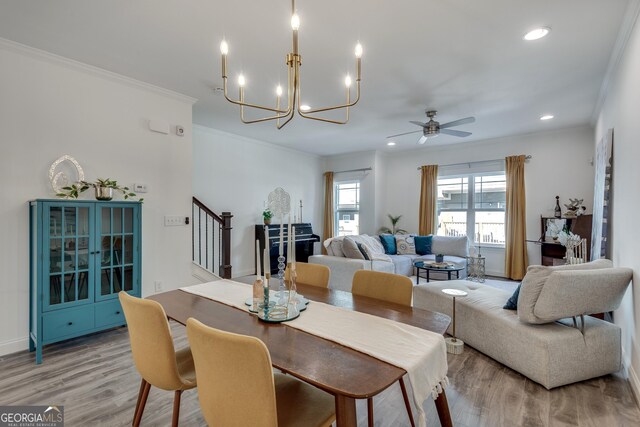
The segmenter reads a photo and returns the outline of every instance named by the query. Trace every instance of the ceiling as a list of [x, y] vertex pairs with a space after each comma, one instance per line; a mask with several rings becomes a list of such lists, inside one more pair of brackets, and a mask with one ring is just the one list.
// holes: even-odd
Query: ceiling
[[[589, 123], [629, 0], [553, 0], [402, 0], [390, 1], [344, 0], [298, 0], [302, 65], [302, 102], [316, 107], [343, 102], [345, 73], [354, 74], [354, 47], [358, 39], [364, 46], [361, 102], [352, 109], [348, 125], [332, 125], [296, 117], [283, 130], [276, 130], [273, 122], [248, 125], [240, 123], [238, 109], [212, 90], [221, 85], [219, 44], [223, 37], [229, 42], [229, 74], [233, 96], [236, 92], [235, 77], [242, 71], [247, 78], [246, 100], [261, 103], [275, 103], [275, 85], [286, 80], [285, 56], [290, 50], [290, 2], [286, 0], [236, 0], [232, 1], [204, 0], [81, 0], [29, 1], [0, 0], [0, 36], [197, 98], [193, 113], [194, 123], [312, 153], [326, 155], [367, 150], [394, 151], [417, 148], [418, 134], [396, 138], [397, 146], [387, 148], [385, 136], [418, 129], [407, 120], [425, 121], [424, 109], [437, 109], [440, 123], [472, 115], [476, 117], [476, 123], [455, 128], [474, 133], [465, 139], [442, 135], [426, 145], [458, 143], [579, 125]], [[521, 40], [526, 30], [542, 25], [553, 28], [548, 37], [531, 43]], [[538, 118], [545, 113], [555, 114], [554, 120], [542, 122]]]

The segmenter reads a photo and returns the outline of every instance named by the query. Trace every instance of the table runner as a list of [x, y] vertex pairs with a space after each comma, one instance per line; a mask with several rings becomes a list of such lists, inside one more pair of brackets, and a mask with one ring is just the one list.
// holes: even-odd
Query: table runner
[[[384, 318], [350, 310], [315, 301], [312, 301], [300, 317], [286, 323], [286, 325], [351, 348], [406, 370], [412, 387], [415, 405], [418, 411], [418, 424], [422, 427], [427, 426], [422, 404], [430, 394], [435, 398], [447, 382], [446, 374], [448, 369], [445, 342], [443, 336], [430, 331]], [[197, 295], [247, 311], [248, 307], [243, 302], [253, 294], [251, 286], [229, 280], [221, 280], [182, 288], [180, 290]], [[271, 291], [274, 298], [275, 292]]]

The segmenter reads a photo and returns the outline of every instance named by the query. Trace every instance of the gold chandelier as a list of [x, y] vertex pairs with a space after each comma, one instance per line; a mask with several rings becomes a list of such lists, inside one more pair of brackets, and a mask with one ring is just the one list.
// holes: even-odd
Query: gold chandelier
[[[349, 108], [355, 105], [360, 99], [361, 66], [362, 46], [358, 43], [355, 48], [356, 64], [356, 99], [351, 102], [351, 91], [352, 79], [348, 74], [345, 78], [346, 94], [346, 103], [332, 107], [312, 108], [300, 105], [300, 68], [302, 63], [298, 48], [298, 32], [300, 24], [300, 19], [296, 12], [295, 0], [292, 0], [292, 10], [291, 25], [293, 32], [292, 52], [286, 55], [286, 62], [288, 70], [287, 104], [286, 108], [281, 108], [281, 100], [283, 92], [282, 86], [277, 86], [275, 107], [268, 107], [245, 102], [244, 95], [245, 78], [242, 74], [238, 76], [239, 98], [235, 100], [229, 97], [227, 91], [227, 59], [229, 48], [227, 43], [224, 39], [220, 45], [222, 57], [222, 72], [224, 96], [230, 102], [240, 106], [240, 116], [243, 123], [248, 124], [276, 120], [277, 128], [281, 129], [291, 120], [296, 112], [304, 118], [337, 124], [346, 124], [349, 119]], [[245, 107], [269, 111], [276, 114], [258, 119], [246, 120], [243, 113]], [[346, 118], [342, 121], [323, 118], [314, 114], [339, 109], [345, 109]]]

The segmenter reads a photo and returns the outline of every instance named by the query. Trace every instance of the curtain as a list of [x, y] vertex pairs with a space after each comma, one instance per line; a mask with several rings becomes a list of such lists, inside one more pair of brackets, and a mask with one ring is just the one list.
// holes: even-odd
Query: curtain
[[436, 233], [437, 222], [436, 215], [437, 199], [438, 165], [427, 165], [421, 167], [421, 187], [419, 211], [419, 235], [427, 235]]
[[505, 270], [507, 278], [515, 280], [521, 280], [525, 275], [528, 264], [528, 259], [526, 243], [526, 208], [524, 175], [525, 155], [514, 156], [506, 157], [506, 205], [505, 222], [506, 232], [505, 255]]
[[[324, 211], [323, 234], [323, 242], [328, 239], [333, 237], [334, 231], [334, 186], [333, 182], [334, 172], [324, 172], [325, 182], [325, 198]], [[326, 249], [323, 244], [322, 249], [322, 253], [326, 255], [327, 254]]]

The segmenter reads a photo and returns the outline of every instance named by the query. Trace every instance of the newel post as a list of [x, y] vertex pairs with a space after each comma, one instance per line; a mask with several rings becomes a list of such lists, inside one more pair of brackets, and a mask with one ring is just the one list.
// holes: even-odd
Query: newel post
[[219, 274], [222, 278], [231, 279], [232, 275], [231, 256], [231, 218], [234, 216], [229, 212], [222, 212], [221, 217], [223, 221], [222, 226], [222, 240], [223, 246], [221, 256], [221, 264]]

